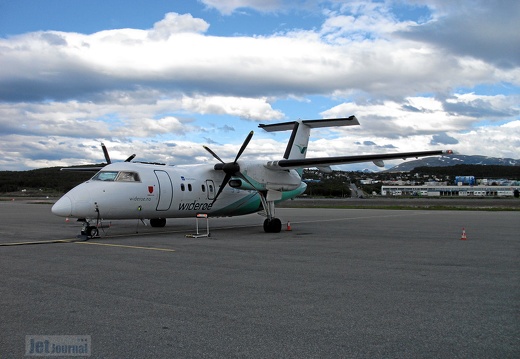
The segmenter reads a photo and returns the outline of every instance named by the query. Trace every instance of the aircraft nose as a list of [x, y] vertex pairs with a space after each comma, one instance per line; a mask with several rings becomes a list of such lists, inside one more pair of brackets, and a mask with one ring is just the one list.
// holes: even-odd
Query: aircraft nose
[[58, 216], [66, 217], [71, 216], [72, 208], [72, 204], [71, 199], [67, 196], [63, 196], [53, 205], [51, 210], [53, 214], [57, 215]]

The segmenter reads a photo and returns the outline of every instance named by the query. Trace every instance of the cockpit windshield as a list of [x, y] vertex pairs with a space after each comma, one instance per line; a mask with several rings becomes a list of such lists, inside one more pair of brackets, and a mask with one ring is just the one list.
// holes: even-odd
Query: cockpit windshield
[[107, 181], [128, 182], [140, 182], [140, 178], [138, 172], [124, 171], [99, 171], [91, 180], [100, 181]]

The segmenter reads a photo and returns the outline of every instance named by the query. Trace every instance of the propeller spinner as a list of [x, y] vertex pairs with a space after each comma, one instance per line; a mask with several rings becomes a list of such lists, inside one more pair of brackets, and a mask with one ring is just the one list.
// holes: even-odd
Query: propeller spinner
[[243, 179], [247, 182], [253, 187], [255, 186], [240, 172], [240, 167], [237, 162], [240, 157], [246, 148], [254, 134], [254, 131], [251, 131], [246, 138], [235, 158], [233, 162], [226, 163], [214, 152], [207, 146], [203, 146], [211, 155], [221, 163], [216, 164], [214, 167], [215, 170], [220, 170], [224, 171], [225, 175], [224, 179], [214, 199], [213, 198], [213, 203], [215, 202], [229, 181], [233, 176], [237, 176]]

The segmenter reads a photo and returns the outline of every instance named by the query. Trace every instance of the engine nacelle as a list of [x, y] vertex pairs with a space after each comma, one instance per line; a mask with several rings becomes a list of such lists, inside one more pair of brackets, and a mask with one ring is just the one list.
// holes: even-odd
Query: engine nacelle
[[247, 177], [253, 186], [242, 179], [235, 177], [228, 182], [231, 187], [247, 190], [259, 190], [263, 191], [267, 190], [286, 191], [291, 191], [297, 189], [301, 183], [301, 178], [296, 170], [278, 169], [270, 169], [264, 166], [252, 165], [250, 166], [242, 165], [242, 174]]
[[255, 188], [245, 181], [244, 181], [241, 179], [231, 179], [228, 183], [228, 184], [230, 187], [244, 190], [256, 190], [256, 188]]

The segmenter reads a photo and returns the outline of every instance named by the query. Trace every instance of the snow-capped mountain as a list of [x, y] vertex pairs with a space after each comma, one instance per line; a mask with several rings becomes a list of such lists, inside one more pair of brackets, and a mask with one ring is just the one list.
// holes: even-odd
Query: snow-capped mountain
[[515, 166], [520, 166], [520, 159], [502, 158], [472, 155], [473, 156], [465, 155], [451, 155], [447, 156], [430, 157], [404, 162], [386, 171], [391, 172], [408, 172], [417, 167], [427, 166], [434, 167], [441, 167], [459, 165], [463, 164], [468, 165], [492, 165]]

